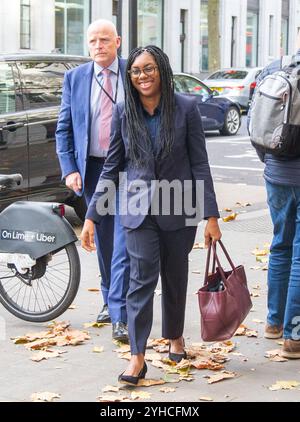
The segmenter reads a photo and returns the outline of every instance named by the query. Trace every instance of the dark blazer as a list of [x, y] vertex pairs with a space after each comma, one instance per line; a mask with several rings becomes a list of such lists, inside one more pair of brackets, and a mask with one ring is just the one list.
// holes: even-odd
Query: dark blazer
[[[164, 158], [156, 158], [153, 153], [144, 167], [135, 167], [131, 161], [128, 153], [129, 147], [125, 113], [123, 103], [118, 104], [115, 108], [113, 117], [110, 148], [98, 185], [87, 212], [86, 218], [90, 219], [99, 224], [101, 217], [97, 212], [97, 200], [103, 195], [101, 182], [111, 181], [118, 185], [120, 171], [127, 172], [128, 186], [125, 186], [128, 203], [137, 190], [136, 185], [138, 180], [146, 181], [147, 187], [141, 196], [146, 195], [151, 203], [153, 196], [150, 186], [151, 180], [166, 180], [170, 182], [177, 180], [181, 182], [188, 180], [193, 181], [193, 193], [195, 193], [195, 180], [204, 181], [205, 190], [204, 199], [204, 218], [219, 216], [206, 148], [201, 116], [195, 99], [177, 94], [175, 95], [176, 107], [174, 119], [175, 131], [175, 141], [171, 152]], [[161, 214], [157, 218], [158, 225], [164, 230], [171, 231], [180, 229], [186, 226], [186, 220], [192, 217], [184, 212], [180, 215], [173, 213], [167, 216], [163, 215], [161, 210]], [[121, 216], [121, 222], [126, 228], [134, 229], [140, 226], [145, 219], [145, 215], [134, 215], [130, 211]]]
[[[56, 149], [60, 164], [63, 178], [72, 173], [79, 172], [83, 180], [85, 179], [86, 167], [90, 138], [90, 103], [91, 89], [94, 70], [94, 62], [91, 61], [65, 73], [61, 106], [56, 133]], [[119, 59], [121, 75], [124, 83], [126, 64], [126, 60]], [[83, 194], [82, 190], [79, 195]]]

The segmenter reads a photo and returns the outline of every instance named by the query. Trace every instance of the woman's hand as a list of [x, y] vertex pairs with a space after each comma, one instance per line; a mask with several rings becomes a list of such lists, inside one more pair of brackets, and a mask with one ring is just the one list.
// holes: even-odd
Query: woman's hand
[[209, 218], [206, 226], [204, 234], [205, 238], [205, 247], [208, 248], [211, 241], [215, 242], [221, 239], [222, 235], [221, 231], [220, 230], [218, 222], [218, 218], [214, 217], [210, 217], [212, 218]]
[[94, 238], [95, 224], [92, 220], [86, 219], [80, 236], [81, 244], [82, 247], [89, 252], [95, 251], [96, 249]]

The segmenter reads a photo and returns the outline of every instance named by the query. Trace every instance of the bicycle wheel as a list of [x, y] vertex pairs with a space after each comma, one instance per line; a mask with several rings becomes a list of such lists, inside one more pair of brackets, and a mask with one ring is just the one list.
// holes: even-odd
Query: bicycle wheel
[[65, 312], [72, 303], [78, 290], [80, 279], [80, 263], [78, 253], [75, 244], [72, 243], [57, 251], [38, 259], [35, 266], [30, 270], [24, 271], [24, 273], [19, 273], [14, 265], [0, 264], [0, 301], [8, 311], [23, 320], [33, 322], [44, 322], [53, 320]]

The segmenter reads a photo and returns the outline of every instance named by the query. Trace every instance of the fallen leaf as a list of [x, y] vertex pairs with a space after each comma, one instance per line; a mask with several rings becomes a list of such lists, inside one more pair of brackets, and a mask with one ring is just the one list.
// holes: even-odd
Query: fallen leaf
[[252, 254], [256, 256], [257, 257], [263, 257], [269, 255], [269, 250], [265, 249], [259, 250], [261, 249], [256, 248], [256, 249], [252, 251]]
[[273, 391], [284, 390], [292, 390], [299, 386], [300, 384], [299, 382], [295, 381], [277, 381], [275, 385], [274, 383], [270, 388], [269, 386], [269, 390]]
[[176, 391], [176, 389], [174, 388], [168, 387], [164, 387], [159, 390], [159, 391], [163, 393], [172, 393]]
[[215, 400], [210, 397], [200, 397], [200, 399], [198, 400], [208, 402], [212, 402]]
[[103, 388], [102, 391], [103, 393], [110, 392], [119, 392], [120, 390], [120, 388], [115, 386], [107, 386]]
[[100, 402], [123, 402], [129, 398], [126, 396], [107, 395], [106, 395], [104, 395], [97, 397], [97, 399]]
[[255, 270], [256, 271], [261, 269], [261, 267], [259, 266], [254, 266], [250, 267], [250, 270]]
[[32, 361], [39, 362], [43, 360], [47, 360], [51, 358], [61, 357], [59, 356], [64, 353], [64, 352], [52, 350], [44, 350], [46, 351], [41, 351], [35, 354], [30, 358]]
[[281, 355], [281, 349], [274, 349], [276, 350], [272, 350], [265, 352], [265, 357], [269, 359], [270, 361], [277, 362], [285, 362], [289, 360], [284, 358]]
[[151, 379], [140, 379], [138, 383], [138, 386], [141, 387], [150, 387], [158, 385], [164, 385], [166, 382], [162, 379], [157, 380]]
[[217, 371], [223, 369], [224, 369], [224, 365], [217, 363], [214, 362], [210, 359], [207, 360], [203, 359], [199, 359], [197, 360], [192, 362], [191, 365], [197, 369], [200, 370], [208, 370]]
[[78, 306], [74, 304], [72, 305], [70, 305], [68, 309], [73, 310], [78, 309]]
[[165, 345], [169, 345], [169, 340], [164, 338], [159, 338], [155, 339], [149, 339], [147, 343], [147, 348], [153, 348], [154, 346]]
[[255, 323], [260, 324], [264, 324], [264, 321], [262, 320], [256, 319], [251, 320]]
[[197, 275], [201, 274], [201, 271], [197, 270], [191, 272], [194, 274], [198, 274]]
[[98, 288], [88, 288], [88, 291], [91, 292], [98, 292], [101, 290]]
[[94, 347], [93, 350], [94, 353], [102, 353], [104, 351], [104, 347]]
[[130, 345], [121, 343], [120, 344], [118, 348], [119, 349], [115, 349], [114, 352], [121, 353], [126, 353], [130, 352]]
[[222, 371], [221, 373], [211, 376], [206, 376], [207, 379], [208, 377], [208, 384], [211, 384], [216, 383], [222, 381], [226, 379], [231, 379], [237, 376], [236, 375], [234, 372]]
[[236, 220], [236, 219], [238, 215], [237, 213], [232, 213], [232, 214], [228, 216], [223, 218], [223, 220], [225, 223], [230, 222]]
[[251, 292], [250, 291], [250, 296], [255, 298], [260, 297], [260, 294], [259, 293]]
[[224, 211], [230, 213], [232, 213], [234, 211], [230, 208], [225, 208]]
[[31, 395], [31, 401], [36, 402], [51, 402], [55, 399], [60, 399], [61, 397], [61, 395], [56, 393], [46, 392], [42, 392], [38, 393], [35, 393]]
[[135, 391], [131, 393], [131, 398], [132, 400], [143, 399], [150, 399], [152, 394], [147, 392], [141, 391]]
[[269, 260], [268, 258], [261, 257], [257, 256], [256, 259], [257, 262], [264, 264], [268, 264]]

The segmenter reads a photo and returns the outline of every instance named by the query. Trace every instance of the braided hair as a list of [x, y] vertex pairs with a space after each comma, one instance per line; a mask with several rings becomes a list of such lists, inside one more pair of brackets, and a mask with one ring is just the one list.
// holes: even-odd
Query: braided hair
[[157, 65], [161, 80], [161, 106], [160, 133], [159, 140], [160, 144], [158, 149], [160, 157], [163, 158], [169, 154], [172, 149], [174, 138], [174, 116], [175, 108], [174, 87], [173, 74], [168, 57], [161, 49], [155, 46], [150, 45], [144, 48], [140, 47], [135, 49], [129, 55], [127, 64], [125, 84], [125, 112], [127, 124], [129, 143], [129, 155], [135, 167], [140, 167], [147, 163], [152, 155], [152, 146], [150, 137], [144, 120], [138, 92], [133, 86], [129, 72], [133, 64], [137, 57], [146, 52], [153, 56]]

